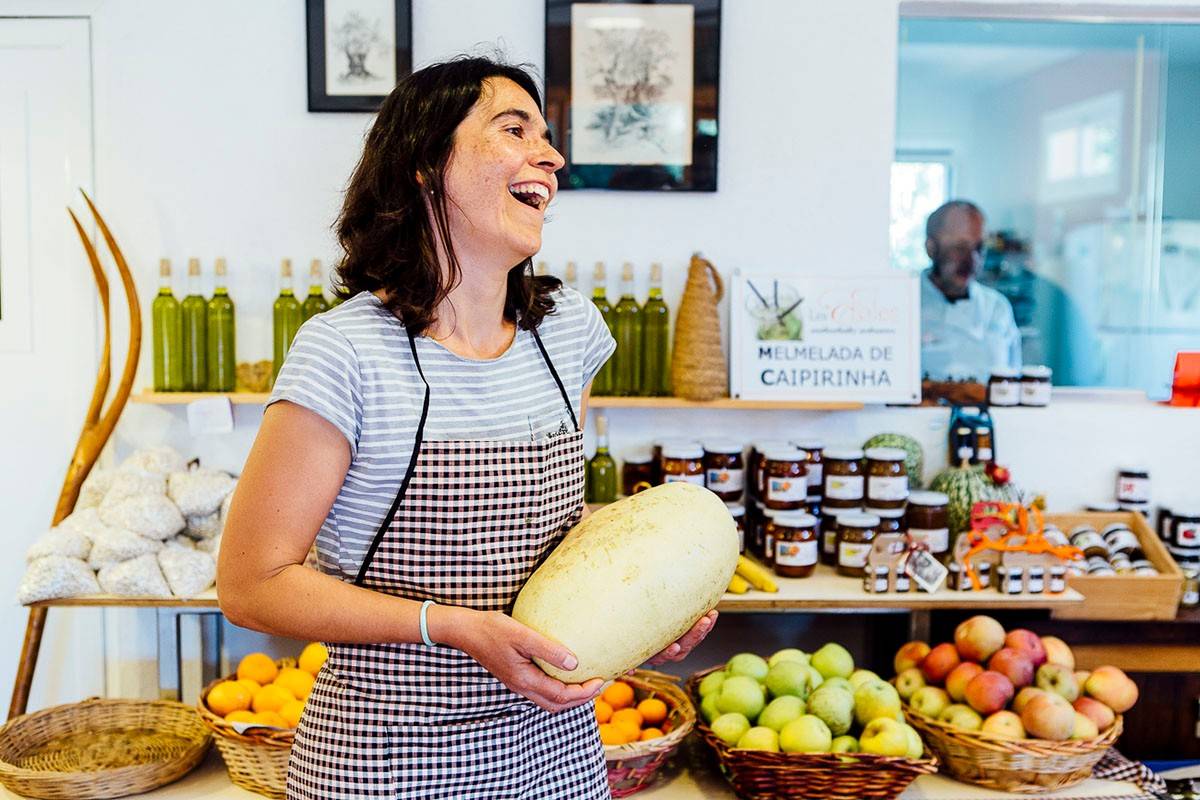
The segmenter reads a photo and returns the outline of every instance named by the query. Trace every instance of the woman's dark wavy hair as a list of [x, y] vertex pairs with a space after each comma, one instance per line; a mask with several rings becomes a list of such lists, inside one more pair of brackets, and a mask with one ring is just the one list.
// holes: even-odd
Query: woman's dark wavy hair
[[[338, 295], [346, 298], [362, 291], [386, 290], [386, 305], [418, 336], [435, 320], [435, 310], [461, 278], [461, 269], [450, 238], [444, 177], [454, 144], [454, 132], [479, 99], [488, 78], [507, 78], [529, 93], [540, 110], [542, 103], [538, 87], [527, 70], [483, 57], [461, 57], [421, 69], [404, 78], [382, 103], [347, 188], [343, 206], [334, 228], [345, 254], [337, 268]], [[529, 257], [509, 270], [504, 317], [526, 329], [535, 329], [554, 308], [552, 293], [562, 285], [556, 277], [534, 277]], [[449, 280], [444, 280], [436, 258], [438, 241], [442, 242], [449, 261]], [[432, 220], [426, 210], [426, 191], [432, 208]]]

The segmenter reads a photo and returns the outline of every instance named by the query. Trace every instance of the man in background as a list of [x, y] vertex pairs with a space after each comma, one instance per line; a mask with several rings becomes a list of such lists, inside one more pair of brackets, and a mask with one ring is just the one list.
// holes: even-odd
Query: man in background
[[926, 250], [933, 264], [921, 275], [921, 371], [933, 381], [973, 379], [985, 383], [995, 367], [1021, 368], [1021, 338], [1009, 301], [1000, 293], [979, 283], [976, 278], [983, 262], [984, 216], [978, 206], [964, 199], [944, 203], [929, 216], [926, 227]]

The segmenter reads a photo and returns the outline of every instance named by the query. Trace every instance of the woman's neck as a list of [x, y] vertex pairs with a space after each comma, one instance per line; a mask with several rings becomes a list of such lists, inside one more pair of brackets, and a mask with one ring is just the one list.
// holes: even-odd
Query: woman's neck
[[507, 272], [499, 273], [484, 269], [474, 270], [463, 264], [461, 279], [435, 311], [435, 320], [426, 333], [452, 352], [465, 358], [488, 359], [500, 356], [511, 346], [517, 326], [503, 317], [507, 291]]

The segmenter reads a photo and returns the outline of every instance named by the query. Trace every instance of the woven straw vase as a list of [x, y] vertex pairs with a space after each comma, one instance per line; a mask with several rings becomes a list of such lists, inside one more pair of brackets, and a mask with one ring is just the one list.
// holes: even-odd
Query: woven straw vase
[[714, 265], [696, 253], [692, 256], [687, 280], [676, 324], [671, 366], [673, 390], [677, 396], [691, 400], [704, 401], [728, 397], [728, 371], [726, 357], [722, 347], [718, 304], [724, 293], [723, 283]]

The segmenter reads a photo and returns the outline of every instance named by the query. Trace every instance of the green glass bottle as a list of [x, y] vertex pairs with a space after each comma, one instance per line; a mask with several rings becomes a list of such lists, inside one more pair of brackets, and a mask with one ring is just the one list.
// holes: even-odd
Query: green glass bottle
[[182, 318], [183, 386], [185, 392], [202, 392], [207, 390], [207, 304], [201, 292], [199, 259], [191, 258], [188, 263], [188, 293], [180, 305]]
[[308, 294], [301, 308], [302, 312], [302, 321], [306, 321], [313, 316], [328, 310], [330, 306], [324, 297], [323, 286], [323, 271], [320, 259], [313, 259], [310, 268], [310, 282]]
[[617, 500], [617, 488], [618, 478], [616, 464], [609, 451], [607, 420], [603, 414], [596, 415], [596, 436], [597, 446], [595, 454], [587, 463], [585, 500], [589, 503], [609, 503]]
[[640, 395], [654, 397], [671, 395], [670, 380], [670, 357], [669, 344], [670, 322], [669, 310], [663, 299], [662, 286], [662, 264], [654, 263], [651, 268], [648, 298], [641, 311], [642, 348], [640, 361], [641, 367]]
[[[596, 262], [593, 274], [593, 302], [599, 310], [611, 334], [615, 335], [613, 309], [608, 300], [606, 292], [607, 286], [605, 267], [603, 262]], [[593, 380], [591, 394], [598, 396], [613, 395], [613, 358], [612, 357], [601, 367]]]
[[292, 342], [302, 322], [302, 314], [301, 305], [294, 296], [292, 267], [290, 259], [284, 259], [281, 264], [280, 283], [280, 293], [273, 305], [273, 356], [272, 385], [277, 376]]
[[641, 311], [634, 297], [633, 265], [627, 262], [622, 269], [622, 292], [621, 297], [613, 313], [613, 328], [617, 346], [612, 359], [613, 367], [613, 394], [617, 396], [636, 396], [639, 392], [640, 384], [641, 326]]
[[236, 387], [236, 341], [234, 304], [228, 293], [225, 258], [218, 258], [215, 263], [214, 294], [207, 304], [207, 391], [220, 392], [233, 392]]
[[172, 293], [170, 260], [160, 259], [160, 288], [152, 304], [153, 385], [156, 392], [183, 391], [182, 321], [180, 305]]

